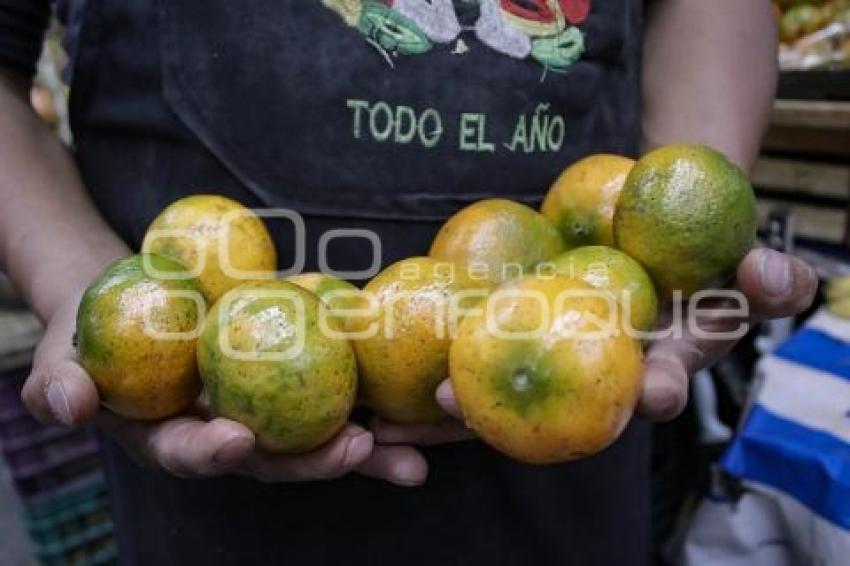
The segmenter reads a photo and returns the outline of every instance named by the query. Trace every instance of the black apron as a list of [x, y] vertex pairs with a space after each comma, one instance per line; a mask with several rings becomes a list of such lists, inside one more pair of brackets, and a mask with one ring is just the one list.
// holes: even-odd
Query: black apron
[[[639, 129], [639, 77], [642, 3], [638, 0], [396, 0], [392, 1], [326, 0], [166, 0], [143, 2], [88, 0], [76, 53], [71, 110], [79, 165], [97, 206], [120, 235], [136, 248], [149, 222], [164, 205], [197, 191], [225, 194], [253, 207], [285, 207], [301, 212], [307, 229], [307, 270], [315, 269], [318, 238], [329, 229], [371, 229], [381, 236], [381, 264], [425, 253], [441, 221], [465, 204], [494, 195], [536, 204], [561, 169], [582, 156], [599, 152], [636, 154]], [[648, 561], [648, 428], [636, 420], [614, 446], [596, 457], [563, 466], [533, 467], [513, 462], [476, 441], [424, 450], [432, 470], [426, 485], [408, 490], [355, 475], [333, 482], [269, 485], [239, 478], [187, 481], [139, 468], [106, 438], [102, 442], [121, 556], [125, 564], [402, 564], [640, 564]], [[361, 270], [372, 264], [372, 244], [363, 238], [335, 238], [329, 248], [332, 269]], [[293, 264], [293, 227], [287, 219], [270, 220], [283, 269]]]

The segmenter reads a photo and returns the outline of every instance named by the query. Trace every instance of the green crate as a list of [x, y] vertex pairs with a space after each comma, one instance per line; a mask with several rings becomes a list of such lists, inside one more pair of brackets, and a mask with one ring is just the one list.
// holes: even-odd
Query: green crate
[[99, 524], [93, 525], [84, 530], [70, 536], [64, 538], [60, 537], [43, 544], [36, 544], [36, 553], [38, 557], [45, 559], [50, 559], [58, 557], [63, 557], [77, 553], [86, 551], [92, 544], [105, 539], [112, 540], [113, 525], [110, 519]]
[[40, 562], [45, 566], [102, 566], [118, 564], [116, 544], [110, 535], [73, 548], [58, 554], [39, 556]]

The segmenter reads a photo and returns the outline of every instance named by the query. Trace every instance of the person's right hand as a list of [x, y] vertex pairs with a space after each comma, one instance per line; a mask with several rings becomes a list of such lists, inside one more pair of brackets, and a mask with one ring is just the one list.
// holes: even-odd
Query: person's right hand
[[207, 419], [200, 409], [197, 413], [154, 422], [136, 421], [123, 418], [101, 408], [96, 387], [77, 360], [72, 342], [79, 296], [75, 296], [58, 309], [47, 323], [46, 332], [35, 353], [32, 371], [25, 384], [22, 395], [24, 402], [35, 417], [45, 423], [59, 423], [69, 426], [81, 425], [93, 420], [138, 461], [184, 478], [207, 477], [229, 474], [241, 475], [267, 482], [326, 480], [340, 477], [352, 471], [400, 485], [421, 485], [427, 474], [427, 463], [413, 447], [375, 445], [372, 433], [355, 424], [349, 424], [333, 439], [314, 452], [296, 455], [270, 455], [255, 449], [255, 437], [243, 424], [223, 418]]

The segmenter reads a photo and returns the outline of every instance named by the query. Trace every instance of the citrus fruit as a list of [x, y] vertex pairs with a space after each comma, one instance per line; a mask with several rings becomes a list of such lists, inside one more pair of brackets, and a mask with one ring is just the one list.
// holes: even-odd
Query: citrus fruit
[[619, 330], [617, 313], [612, 311], [612, 303], [592, 293], [593, 289], [582, 281], [561, 276], [549, 277], [534, 275], [503, 284], [486, 299], [484, 307], [469, 314], [461, 323], [450, 353], [451, 378], [456, 398], [467, 424], [489, 445], [518, 460], [537, 464], [561, 462], [591, 455], [604, 449], [617, 438], [631, 417], [641, 389], [642, 355], [640, 343]]
[[831, 312], [835, 315], [844, 318], [850, 318], [850, 277], [845, 276], [834, 279], [828, 282], [824, 290], [824, 296], [827, 308]]
[[[448, 376], [448, 355], [452, 331], [456, 324], [454, 317], [479, 300], [489, 287], [489, 283], [470, 279], [463, 270], [424, 256], [403, 260], [388, 267], [365, 286], [364, 295], [370, 302], [369, 314], [352, 320], [351, 330], [359, 334], [374, 328], [370, 336], [364, 334], [353, 341], [359, 365], [361, 382], [367, 405], [383, 418], [400, 423], [434, 422], [447, 417], [435, 400], [436, 387]], [[457, 293], [470, 290], [476, 295], [466, 297]]]
[[781, 7], [774, 1], [772, 4], [772, 9], [775, 21], [778, 26], [781, 22], [783, 16], [783, 12]]
[[780, 39], [784, 42], [792, 42], [804, 35], [812, 33], [822, 27], [826, 22], [823, 12], [817, 6], [803, 4], [791, 7], [783, 16], [779, 23]]
[[231, 290], [214, 305], [206, 319], [198, 346], [198, 365], [212, 410], [215, 414], [243, 423], [255, 433], [257, 445], [266, 451], [278, 453], [294, 453], [312, 450], [333, 437], [346, 422], [354, 403], [357, 385], [356, 364], [353, 351], [347, 340], [323, 333], [318, 320], [326, 306], [312, 293], [294, 284], [282, 281], [260, 281], [246, 283]]
[[317, 295], [332, 311], [340, 310], [338, 317], [344, 328], [348, 326], [346, 315], [347, 311], [351, 311], [362, 307], [362, 298], [357, 287], [346, 281], [323, 273], [309, 272], [288, 277], [286, 280], [299, 286]]
[[568, 249], [579, 246], [596, 244], [610, 246], [614, 243], [612, 223], [616, 203], [625, 180], [635, 163], [632, 159], [615, 155], [599, 154], [587, 157], [568, 167], [558, 178], [548, 192], [541, 207], [542, 214], [551, 220], [560, 230]]
[[206, 298], [212, 304], [228, 290], [248, 280], [272, 278], [277, 267], [277, 254], [271, 237], [263, 221], [241, 204], [225, 197], [214, 195], [195, 195], [173, 202], [157, 216], [147, 230], [142, 247], [143, 251], [169, 256], [181, 261], [191, 271], [200, 270], [197, 277]]
[[614, 220], [614, 229], [617, 246], [644, 266], [652, 277], [664, 297], [673, 297], [675, 291], [681, 291], [684, 299], [701, 289], [722, 285], [729, 279], [741, 259], [754, 244], [757, 222], [754, 192], [744, 172], [718, 152], [704, 146], [672, 145], [654, 150], [640, 159], [628, 177], [618, 202]]
[[203, 298], [196, 281], [189, 279], [171, 279], [168, 274], [178, 275], [186, 269], [172, 259], [155, 255], [135, 255], [112, 263], [88, 288], [81, 299], [76, 322], [76, 344], [79, 360], [96, 385], [103, 404], [112, 411], [128, 418], [145, 419], [159, 419], [179, 413], [195, 401], [201, 389], [195, 359], [197, 330], [204, 310]]
[[504, 199], [487, 199], [475, 203], [459, 211], [443, 225], [432, 244], [429, 256], [437, 260], [454, 263], [468, 270], [473, 278], [481, 277], [496, 283], [526, 274], [542, 262], [552, 259], [564, 250], [564, 243], [556, 227], [545, 217], [525, 205]]
[[553, 262], [555, 272], [561, 275], [582, 280], [597, 289], [609, 292], [619, 301], [623, 309], [624, 316], [628, 316], [630, 328], [641, 331], [648, 331], [654, 328], [658, 309], [658, 299], [652, 280], [640, 264], [623, 252], [607, 246], [585, 246], [570, 250], [559, 256]]

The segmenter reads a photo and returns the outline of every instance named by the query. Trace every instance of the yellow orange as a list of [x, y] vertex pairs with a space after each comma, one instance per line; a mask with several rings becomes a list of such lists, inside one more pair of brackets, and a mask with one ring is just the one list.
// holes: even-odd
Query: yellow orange
[[642, 382], [642, 355], [640, 343], [619, 330], [617, 313], [612, 312], [612, 302], [599, 298], [590, 286], [582, 281], [561, 276], [547, 277], [535, 275], [502, 284], [487, 298], [483, 308], [467, 316], [462, 322], [450, 353], [450, 370], [454, 392], [467, 423], [486, 443], [518, 460], [539, 464], [560, 462], [589, 456], [602, 450], [616, 439], [629, 421], [637, 402]]
[[615, 155], [597, 154], [585, 158], [568, 167], [558, 178], [548, 192], [541, 207], [541, 212], [555, 224], [561, 232], [568, 249], [585, 245], [600, 245], [613, 246], [614, 242], [612, 223], [616, 204], [625, 181], [635, 162], [629, 158]]
[[174, 415], [189, 407], [197, 398], [201, 387], [195, 360], [197, 330], [204, 310], [203, 299], [196, 281], [189, 279], [171, 279], [166, 277], [185, 271], [184, 267], [169, 258], [153, 255], [136, 255], [118, 261], [110, 266], [92, 283], [83, 296], [77, 315], [76, 342], [79, 360], [96, 385], [103, 404], [116, 413], [126, 417], [140, 419], [158, 419]]
[[277, 267], [277, 256], [273, 241], [263, 221], [240, 203], [225, 197], [214, 195], [195, 195], [178, 200], [171, 204], [156, 217], [146, 232], [142, 247], [144, 252], [161, 254], [178, 260], [191, 271], [199, 270], [197, 279], [207, 300], [212, 304], [223, 294], [234, 287], [249, 280], [273, 278]]
[[564, 243], [557, 229], [548, 219], [525, 205], [504, 199], [489, 199], [477, 202], [459, 211], [444, 224], [432, 244], [429, 256], [437, 260], [456, 264], [468, 270], [472, 277], [482, 276], [494, 284], [532, 272], [537, 265], [553, 258], [564, 250]]
[[[363, 391], [367, 405], [383, 418], [400, 423], [434, 422], [447, 417], [434, 398], [437, 387], [448, 375], [448, 356], [451, 335], [462, 310], [479, 300], [490, 286], [488, 282], [469, 279], [464, 270], [426, 257], [418, 257], [404, 260], [390, 266], [366, 285], [364, 294], [374, 307], [369, 315], [351, 321], [352, 331], [358, 333], [373, 329], [372, 336], [354, 339]], [[464, 298], [457, 293], [470, 290], [478, 294]]]

